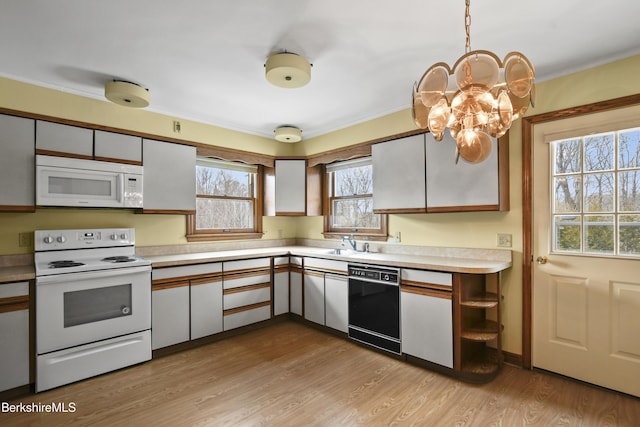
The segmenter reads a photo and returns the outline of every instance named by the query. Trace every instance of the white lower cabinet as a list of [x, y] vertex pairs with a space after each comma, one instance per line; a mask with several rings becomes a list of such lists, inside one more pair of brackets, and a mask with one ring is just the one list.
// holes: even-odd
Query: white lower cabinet
[[222, 263], [207, 263], [194, 265], [154, 269], [152, 271], [152, 346], [153, 350], [214, 334], [222, 331], [223, 317], [222, 298]]
[[180, 282], [168, 283], [159, 287], [154, 287], [152, 294], [152, 348], [153, 350], [190, 340], [190, 304], [189, 281], [182, 281]]
[[274, 259], [274, 273], [273, 277], [274, 283], [274, 293], [273, 306], [274, 316], [276, 316], [290, 312], [289, 305], [289, 257], [279, 257]]
[[29, 312], [28, 308], [29, 289], [28, 282], [0, 284], [0, 301], [6, 298], [7, 304], [2, 305], [8, 311], [0, 312], [0, 391], [2, 391], [29, 384]]
[[223, 328], [223, 300], [222, 277], [216, 277], [218, 278], [190, 280], [190, 301], [191, 331], [190, 335], [191, 339], [195, 339], [222, 332]]
[[303, 287], [302, 258], [296, 257], [291, 257], [290, 263], [291, 263], [289, 279], [290, 282], [289, 311], [297, 315], [302, 316], [303, 314]]
[[304, 271], [304, 318], [313, 322], [323, 325], [325, 324], [325, 292], [324, 273], [321, 273], [313, 271]]
[[446, 367], [453, 368], [453, 347], [452, 304], [451, 297], [447, 298], [405, 291], [401, 291], [401, 318], [402, 352]]
[[347, 276], [336, 275], [327, 273], [325, 276], [325, 325], [330, 327], [348, 334], [348, 280]]

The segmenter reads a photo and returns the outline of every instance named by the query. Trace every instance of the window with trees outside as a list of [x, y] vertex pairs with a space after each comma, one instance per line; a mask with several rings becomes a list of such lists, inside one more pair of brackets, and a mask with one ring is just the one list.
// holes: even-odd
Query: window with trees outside
[[351, 235], [367, 238], [373, 240], [387, 239], [387, 216], [383, 214], [374, 214], [373, 209], [373, 182], [371, 157], [333, 163], [326, 166], [325, 235], [337, 234], [338, 236]]
[[553, 251], [557, 253], [640, 257], [640, 127], [551, 142], [552, 160]]
[[205, 158], [198, 158], [196, 164], [196, 214], [188, 217], [188, 240], [209, 240], [260, 237], [262, 232], [261, 215], [262, 210], [261, 201], [261, 181], [257, 166], [234, 162], [230, 162]]

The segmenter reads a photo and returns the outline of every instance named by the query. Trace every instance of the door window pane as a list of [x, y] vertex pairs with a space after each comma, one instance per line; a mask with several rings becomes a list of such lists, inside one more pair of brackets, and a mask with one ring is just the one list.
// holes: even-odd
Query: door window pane
[[580, 252], [581, 248], [582, 231], [581, 218], [576, 216], [556, 216], [554, 219], [554, 232], [555, 251], [568, 252]]
[[614, 217], [609, 215], [603, 216], [593, 216], [589, 215], [584, 217], [585, 237], [586, 237], [585, 252], [591, 253], [610, 254], [614, 254]]
[[554, 204], [556, 213], [577, 213], [581, 211], [582, 207], [582, 187], [581, 183], [582, 177], [581, 175], [568, 175], [554, 178], [554, 187], [555, 191]]
[[621, 215], [619, 221], [619, 253], [623, 255], [633, 255], [640, 256], [640, 215]]
[[614, 175], [611, 173], [594, 173], [584, 175], [584, 208], [585, 212], [614, 212]]

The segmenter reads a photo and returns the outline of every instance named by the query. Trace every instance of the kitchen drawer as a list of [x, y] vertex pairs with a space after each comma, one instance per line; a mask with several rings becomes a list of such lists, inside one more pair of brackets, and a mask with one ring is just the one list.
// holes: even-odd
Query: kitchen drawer
[[266, 306], [258, 307], [253, 309], [233, 312], [224, 316], [224, 331], [251, 324], [270, 319], [271, 315], [271, 309], [270, 305], [264, 305]]
[[259, 258], [257, 259], [253, 259], [233, 261], [225, 261], [223, 264], [223, 269], [225, 273], [236, 272], [244, 270], [269, 269], [271, 266], [271, 258]]
[[252, 288], [248, 290], [241, 290], [237, 288], [230, 293], [225, 293], [223, 299], [223, 308], [226, 310], [235, 308], [259, 303], [271, 300], [271, 292], [270, 285], [266, 287], [256, 288]]
[[290, 261], [289, 262], [289, 257], [274, 257], [274, 267], [281, 266], [288, 266]]
[[270, 272], [258, 273], [252, 273], [240, 274], [230, 277], [224, 276], [223, 281], [223, 289], [229, 289], [252, 285], [267, 283], [270, 283], [271, 277]]
[[219, 263], [211, 263], [199, 264], [184, 266], [161, 268], [156, 268], [152, 269], [152, 280], [156, 280], [182, 278], [187, 278], [193, 276], [200, 276], [208, 274], [222, 273], [222, 263], [218, 262]]
[[452, 274], [440, 272], [423, 270], [403, 269], [401, 271], [401, 277], [403, 282], [415, 282], [438, 285], [449, 287], [452, 287]]
[[29, 295], [29, 286], [28, 282], [17, 282], [15, 283], [4, 283], [0, 284], [0, 298], [8, 298], [12, 297]]
[[313, 269], [332, 272], [337, 272], [347, 274], [348, 267], [348, 263], [343, 261], [330, 260], [317, 258], [305, 257], [304, 261], [304, 265], [305, 269]]

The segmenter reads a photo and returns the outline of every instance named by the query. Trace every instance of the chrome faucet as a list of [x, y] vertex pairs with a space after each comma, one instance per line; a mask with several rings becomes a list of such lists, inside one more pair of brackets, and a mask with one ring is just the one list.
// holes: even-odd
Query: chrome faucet
[[357, 247], [356, 249], [357, 243], [354, 237], [353, 236], [354, 235], [349, 236], [343, 236], [342, 241], [343, 246], [345, 241], [347, 241], [350, 245], [354, 251], [357, 251]]

